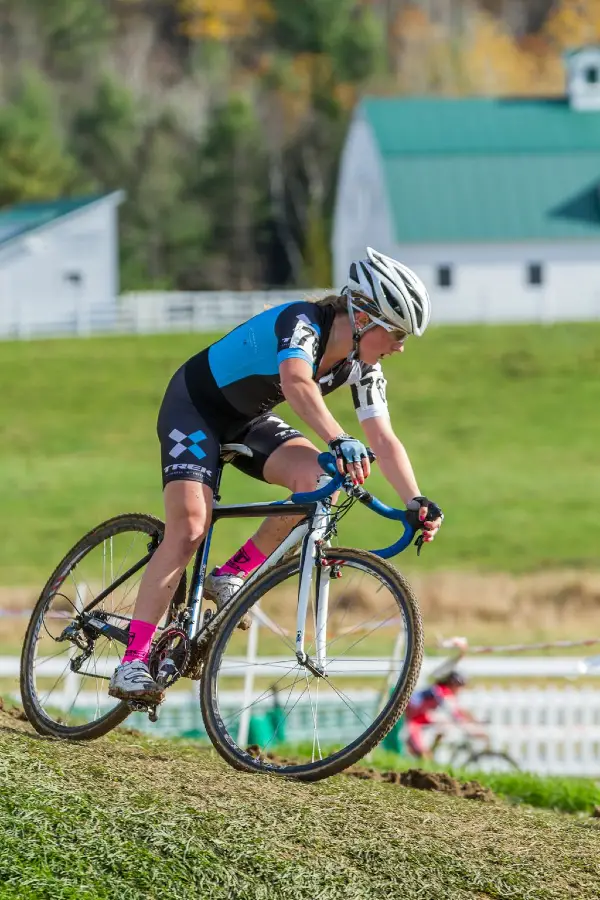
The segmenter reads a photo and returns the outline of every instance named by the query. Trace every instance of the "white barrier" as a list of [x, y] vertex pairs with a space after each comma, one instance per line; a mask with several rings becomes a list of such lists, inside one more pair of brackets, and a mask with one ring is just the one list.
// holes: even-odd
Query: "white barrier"
[[[293, 290], [186, 292], [178, 291], [125, 293], [110, 303], [76, 307], [58, 317], [52, 315], [51, 297], [44, 307], [28, 308], [26, 303], [20, 303], [16, 309], [6, 314], [0, 323], [0, 339], [21, 339], [120, 334], [135, 334], [227, 331], [269, 307], [292, 301], [318, 297], [331, 293], [333, 289]], [[505, 305], [484, 304], [476, 309], [466, 309], [463, 304], [441, 304], [436, 309], [435, 324], [514, 322], [538, 322], [546, 324], [557, 321], [598, 320], [600, 304], [597, 295], [589, 307], [575, 309], [573, 304], [554, 304], [552, 308], [536, 302], [531, 309], [522, 303], [507, 314]]]
[[16, 308], [12, 319], [5, 316], [0, 325], [0, 339], [24, 339], [54, 337], [83, 337], [94, 335], [223, 331], [228, 330], [269, 307], [310, 297], [324, 296], [328, 290], [303, 291], [299, 289], [291, 291], [265, 291], [243, 292], [222, 291], [208, 292], [147, 292], [124, 294], [112, 303], [91, 305], [74, 309], [59, 317], [53, 317], [51, 305], [46, 308], [46, 316], [36, 307], [30, 310], [23, 302]]

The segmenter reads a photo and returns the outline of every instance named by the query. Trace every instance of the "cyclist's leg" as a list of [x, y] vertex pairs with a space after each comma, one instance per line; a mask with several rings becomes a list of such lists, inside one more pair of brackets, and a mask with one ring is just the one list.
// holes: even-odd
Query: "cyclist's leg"
[[189, 397], [183, 367], [173, 376], [165, 394], [158, 416], [157, 432], [161, 448], [161, 462], [165, 511], [165, 535], [144, 572], [134, 612], [135, 617], [154, 625], [158, 623], [168, 607], [182, 574], [209, 527], [212, 513], [213, 494], [219, 463], [220, 446], [219, 437], [210, 421], [199, 413]]
[[134, 611], [134, 618], [156, 626], [168, 608], [183, 572], [207, 531], [211, 521], [213, 489], [207, 484], [185, 480], [177, 480], [166, 484], [164, 491], [165, 521], [165, 533], [164, 538], [144, 570]]
[[202, 540], [210, 524], [214, 483], [219, 461], [219, 440], [207, 422], [198, 412], [189, 399], [182, 369], [171, 380], [159, 413], [157, 430], [160, 442], [165, 504], [165, 536], [144, 570], [131, 622], [128, 648], [112, 679], [109, 692], [116, 697], [138, 696], [148, 699], [163, 695], [148, 673], [147, 662], [157, 624], [165, 613], [179, 583], [182, 573]]
[[421, 721], [417, 721], [417, 718], [407, 721], [407, 727], [408, 735], [406, 743], [407, 747], [412, 755], [418, 759], [423, 759], [428, 758], [428, 753], [423, 735], [424, 723]]
[[[269, 483], [280, 485], [287, 488], [292, 492], [308, 492], [316, 489], [318, 478], [324, 473], [318, 463], [319, 451], [310, 440], [303, 436], [290, 440], [273, 451], [266, 461], [263, 470], [264, 479]], [[302, 517], [294, 516], [266, 518], [257, 531], [254, 540], [267, 556], [275, 549]]]
[[[278, 416], [270, 414], [256, 418], [238, 438], [253, 450], [253, 458], [240, 457], [234, 464], [242, 471], [254, 478], [286, 487], [292, 492], [314, 490], [319, 476], [323, 473], [317, 461], [319, 451], [302, 433], [288, 425]], [[214, 571], [217, 576], [229, 576], [231, 587], [237, 589], [242, 583], [239, 579], [249, 574], [279, 545], [300, 518], [292, 516], [281, 517], [277, 516], [265, 520], [254, 535], [223, 565]], [[208, 582], [209, 590], [212, 585], [212, 579]]]
[[148, 659], [157, 625], [167, 610], [184, 570], [207, 530], [212, 510], [212, 490], [208, 485], [191, 481], [174, 481], [166, 485], [164, 493], [165, 513], [165, 536], [144, 569], [130, 626], [128, 647], [110, 682], [109, 695], [123, 700], [138, 699], [152, 702], [161, 700], [164, 693], [148, 671]]

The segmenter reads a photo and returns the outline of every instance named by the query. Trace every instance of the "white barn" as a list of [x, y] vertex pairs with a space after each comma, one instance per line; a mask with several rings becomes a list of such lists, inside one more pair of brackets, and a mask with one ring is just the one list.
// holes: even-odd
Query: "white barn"
[[119, 289], [118, 236], [118, 207], [125, 196], [121, 191], [105, 195], [17, 205], [0, 211], [0, 337], [23, 336], [79, 331], [78, 322], [84, 327], [94, 310], [101, 310], [105, 317], [115, 310]]
[[567, 97], [550, 99], [432, 98], [367, 98], [358, 106], [345, 143], [339, 175], [332, 242], [336, 286], [345, 283], [350, 260], [364, 255], [367, 244], [405, 262], [421, 275], [432, 294], [434, 321], [542, 321], [600, 318], [600, 47], [587, 47], [566, 55]]

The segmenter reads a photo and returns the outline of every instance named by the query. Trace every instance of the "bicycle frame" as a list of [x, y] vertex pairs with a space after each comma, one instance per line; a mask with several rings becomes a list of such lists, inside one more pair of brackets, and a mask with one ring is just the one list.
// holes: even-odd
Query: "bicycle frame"
[[[275, 550], [253, 573], [246, 578], [242, 590], [246, 590], [265, 573], [276, 566], [287, 553], [301, 545], [301, 571], [297, 619], [296, 644], [296, 654], [300, 662], [306, 665], [308, 658], [304, 650], [304, 627], [310, 596], [310, 581], [317, 545], [322, 542], [330, 521], [330, 502], [326, 499], [309, 502], [294, 502], [294, 494], [290, 500], [273, 502], [223, 506], [216, 503], [213, 509], [213, 517], [209, 531], [196, 553], [192, 577], [185, 609], [187, 616], [187, 635], [191, 642], [199, 646], [207, 642], [218, 628], [228, 612], [227, 606], [218, 611], [203, 625], [201, 621], [201, 612], [203, 589], [212, 534], [215, 524], [221, 519], [244, 517], [263, 517], [300, 515], [305, 516]], [[318, 606], [317, 633], [324, 634], [324, 622], [326, 618], [328, 587], [327, 579], [321, 579]], [[321, 488], [329, 485], [331, 478], [325, 474], [318, 480]], [[322, 646], [317, 655], [320, 665], [324, 650]]]
[[[197, 648], [205, 646], [228, 614], [228, 603], [203, 623], [201, 615], [204, 583], [213, 530], [218, 520], [233, 518], [285, 516], [304, 516], [268, 558], [245, 580], [242, 591], [249, 589], [258, 578], [278, 564], [287, 553], [301, 545], [300, 577], [295, 648], [298, 661], [317, 675], [322, 675], [325, 668], [329, 581], [319, 573], [316, 602], [315, 660], [309, 658], [304, 649], [305, 624], [310, 598], [311, 579], [318, 548], [326, 543], [326, 535], [331, 519], [331, 495], [341, 488], [381, 516], [403, 522], [405, 530], [401, 538], [388, 548], [371, 551], [384, 558], [389, 558], [409, 546], [415, 531], [408, 525], [404, 511], [386, 506], [362, 488], [354, 486], [338, 473], [331, 454], [321, 454], [318, 459], [325, 473], [319, 478], [317, 491], [293, 494], [289, 500], [235, 505], [220, 505], [218, 501], [224, 462], [219, 465], [211, 524], [207, 534], [196, 552], [186, 603], [177, 609], [191, 644]], [[94, 608], [117, 587], [145, 566], [159, 544], [153, 539], [146, 555], [121, 575], [86, 606], [80, 614], [92, 628], [127, 646], [129, 631], [93, 615]]]
[[[330, 520], [330, 503], [328, 499], [296, 502], [292, 500], [234, 505], [222, 505], [215, 503], [209, 531], [196, 552], [186, 604], [178, 610], [185, 615], [185, 626], [188, 638], [195, 645], [205, 645], [218, 628], [228, 611], [227, 606], [218, 611], [202, 627], [201, 616], [204, 583], [213, 530], [218, 520], [243, 517], [304, 516], [302, 520], [267, 559], [245, 580], [244, 591], [264, 573], [278, 564], [287, 553], [301, 545], [302, 570], [298, 608], [296, 646], [298, 658], [304, 663], [308, 659], [304, 651], [304, 626], [310, 595], [310, 579], [317, 543], [322, 541]], [[151, 548], [146, 555], [124, 572], [83, 608], [81, 615], [87, 617], [87, 624], [117, 642], [127, 646], [129, 631], [94, 616], [93, 611], [109, 594], [145, 566], [155, 551], [157, 545]], [[318, 607], [319, 611], [318, 633], [324, 636], [327, 605], [328, 579], [321, 579]], [[319, 641], [318, 661], [322, 665], [324, 661], [324, 643]], [[321, 488], [330, 485], [331, 477], [324, 475], [318, 480]], [[215, 494], [217, 498], [223, 467], [219, 469]]]

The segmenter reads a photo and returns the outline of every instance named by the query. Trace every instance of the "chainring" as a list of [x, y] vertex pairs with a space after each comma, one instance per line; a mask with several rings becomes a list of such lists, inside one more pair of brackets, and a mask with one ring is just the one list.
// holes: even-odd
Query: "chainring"
[[183, 672], [184, 676], [192, 680], [200, 680], [202, 674], [205, 656], [208, 649], [204, 647], [200, 648], [196, 643], [191, 650], [186, 668]]
[[154, 680], [166, 689], [176, 682], [184, 673], [188, 667], [190, 659], [190, 642], [185, 632], [179, 628], [168, 628], [161, 635], [154, 645], [148, 662], [149, 670]]

